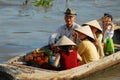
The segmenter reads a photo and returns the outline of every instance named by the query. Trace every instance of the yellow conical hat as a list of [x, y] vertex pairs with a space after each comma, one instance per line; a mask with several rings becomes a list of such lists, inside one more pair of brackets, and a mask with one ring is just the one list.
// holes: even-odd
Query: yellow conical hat
[[89, 26], [85, 26], [77, 28], [75, 30], [81, 33], [94, 39], [95, 39], [91, 30]]
[[59, 46], [72, 45], [76, 45], [74, 42], [65, 36], [61, 36], [63, 37], [59, 39], [61, 40], [57, 41], [57, 44], [56, 42], [55, 46]]
[[101, 32], [102, 30], [102, 29], [97, 20], [93, 20], [91, 21], [90, 21], [86, 23], [82, 24], [84, 25], [84, 24], [95, 27], [96, 28], [100, 30]]

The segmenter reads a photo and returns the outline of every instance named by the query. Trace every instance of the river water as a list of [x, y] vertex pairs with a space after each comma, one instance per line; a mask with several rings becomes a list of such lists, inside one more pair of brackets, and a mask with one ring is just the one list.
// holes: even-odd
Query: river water
[[[52, 7], [46, 11], [42, 8], [37, 8], [31, 5], [31, 3], [28, 4], [28, 6], [20, 6], [23, 4], [24, 0], [0, 0], [0, 63], [3, 63], [13, 57], [21, 54], [25, 52], [28, 52], [34, 49], [42, 47], [42, 46], [47, 44], [49, 35], [53, 33], [60, 25], [64, 24], [64, 12], [67, 6], [75, 9], [77, 13], [77, 17], [76, 22], [80, 24], [84, 23], [93, 19], [98, 19], [105, 13], [110, 13], [112, 14], [114, 19], [119, 20], [120, 20], [120, 0], [67, 0], [69, 1], [66, 6], [66, 0], [54, 0], [54, 2], [53, 7]], [[113, 76], [113, 79], [111, 78], [109, 79], [109, 76], [107, 76], [107, 78], [101, 80], [104, 80], [120, 80], [120, 78], [118, 78], [119, 75], [116, 76], [118, 77]], [[115, 74], [115, 73], [116, 72], [112, 73]]]

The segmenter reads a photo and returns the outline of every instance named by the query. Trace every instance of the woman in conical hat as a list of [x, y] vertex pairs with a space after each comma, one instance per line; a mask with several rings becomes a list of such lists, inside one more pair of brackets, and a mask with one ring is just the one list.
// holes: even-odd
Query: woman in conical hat
[[[80, 65], [80, 61], [78, 64], [78, 60], [81, 61], [82, 59], [78, 53], [74, 48], [73, 50], [73, 46], [77, 45], [76, 44], [68, 38], [66, 36], [62, 36], [62, 38], [60, 38], [60, 40], [54, 45], [61, 48], [60, 49], [60, 50], [57, 55], [54, 63], [55, 64], [53, 65], [59, 69], [57, 70], [63, 70], [70, 69], [76, 67]], [[58, 66], [60, 62], [60, 67], [58, 68]]]
[[99, 24], [97, 20], [93, 20], [91, 21], [90, 21], [86, 23], [82, 24], [84, 25], [82, 26], [89, 25], [93, 33], [94, 37], [100, 39], [98, 40], [102, 41], [102, 29]]
[[85, 27], [77, 28], [74, 30], [78, 33], [78, 37], [82, 40], [80, 44], [79, 43], [78, 52], [79, 54], [82, 58], [82, 64], [84, 64], [94, 61], [99, 60], [99, 55], [95, 46], [93, 42], [94, 42], [95, 39], [91, 30], [89, 26], [83, 26]]
[[91, 21], [90, 21], [86, 23], [82, 24], [85, 25], [89, 25], [92, 31], [95, 38], [95, 42], [94, 43], [96, 47], [101, 58], [104, 57], [104, 53], [102, 43], [102, 37], [103, 39], [102, 33], [102, 29], [99, 24], [97, 20], [93, 20]]

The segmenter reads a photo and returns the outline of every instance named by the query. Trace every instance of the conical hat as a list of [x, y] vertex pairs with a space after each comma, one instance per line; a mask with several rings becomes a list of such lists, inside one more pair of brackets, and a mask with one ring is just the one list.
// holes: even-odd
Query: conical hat
[[98, 22], [97, 20], [94, 20], [90, 21], [86, 23], [82, 24], [84, 25], [84, 24], [95, 27], [96, 28], [100, 30], [101, 31], [102, 31], [101, 27]]
[[92, 32], [89, 26], [85, 26], [77, 28], [75, 30], [81, 33], [94, 39], [94, 37]]
[[76, 45], [74, 42], [65, 36], [61, 36], [63, 37], [59, 39], [61, 40], [57, 41], [57, 44], [56, 42], [55, 46], [59, 46], [72, 45]]

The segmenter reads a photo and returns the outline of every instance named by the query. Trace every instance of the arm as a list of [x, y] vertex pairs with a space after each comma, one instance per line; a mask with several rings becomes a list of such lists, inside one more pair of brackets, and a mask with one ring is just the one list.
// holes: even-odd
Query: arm
[[49, 40], [48, 43], [48, 44], [52, 45], [50, 44], [54, 45], [58, 39], [61, 34], [60, 35], [61, 31], [61, 27], [58, 27], [55, 32], [51, 35], [50, 36], [48, 40]]
[[82, 61], [82, 58], [78, 53], [77, 51], [77, 59], [80, 61]]
[[104, 52], [102, 43], [99, 39], [98, 43], [99, 47], [98, 45], [98, 51], [100, 58], [104, 57]]
[[50, 44], [50, 45], [55, 43], [55, 38], [57, 37], [57, 33], [52, 33], [54, 34], [50, 35], [48, 41], [49, 39], [48, 44]]
[[113, 32], [114, 30], [114, 24], [112, 23], [110, 24], [111, 26], [110, 32]]
[[48, 43], [48, 44], [52, 50], [53, 49], [55, 48], [54, 45], [58, 40], [60, 36], [61, 28], [60, 26], [56, 31], [56, 32], [51, 35], [50, 36], [48, 40], [49, 40]]
[[60, 55], [59, 52], [56, 56], [55, 61], [53, 65], [55, 67], [57, 67], [59, 63], [60, 59]]
[[102, 34], [102, 33], [98, 35], [98, 39], [101, 43], [102, 41], [103, 35]]
[[112, 22], [108, 27], [110, 27], [107, 29], [109, 29], [108, 33], [108, 37], [112, 38], [114, 34], [114, 26]]
[[73, 39], [73, 43], [74, 41], [76, 44], [77, 34], [74, 30], [72, 34]]

